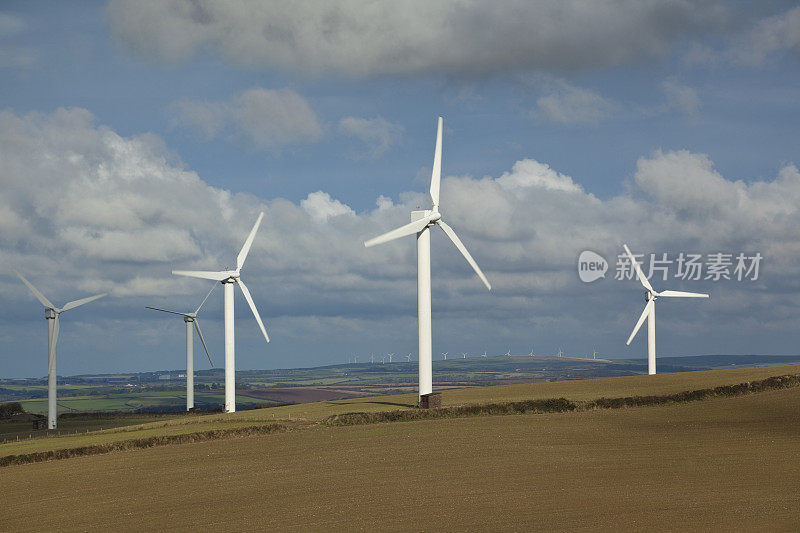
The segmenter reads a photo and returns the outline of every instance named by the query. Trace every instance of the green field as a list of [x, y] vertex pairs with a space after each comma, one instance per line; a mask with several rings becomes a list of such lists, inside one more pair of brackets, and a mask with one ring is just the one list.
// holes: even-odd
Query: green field
[[[6, 467], [2, 471], [7, 513], [0, 514], [0, 529], [17, 531], [51, 529], [120, 529], [206, 528], [225, 524], [240, 529], [311, 530], [329, 529], [448, 530], [481, 529], [526, 530], [623, 529], [694, 530], [794, 530], [800, 501], [800, 387], [646, 407], [500, 416], [483, 416], [335, 427], [317, 423], [335, 412], [392, 410], [414, 403], [413, 395], [294, 405], [222, 415], [187, 416], [102, 432], [0, 445], [2, 455], [143, 437], [284, 421], [288, 430], [274, 434], [228, 438]], [[446, 405], [560, 397], [583, 401], [599, 398], [674, 393], [800, 372], [800, 366], [712, 371], [454, 390], [443, 393]]]

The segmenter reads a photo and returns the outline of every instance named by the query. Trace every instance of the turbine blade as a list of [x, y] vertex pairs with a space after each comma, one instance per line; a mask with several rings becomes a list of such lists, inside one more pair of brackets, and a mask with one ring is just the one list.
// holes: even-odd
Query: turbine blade
[[425, 218], [410, 223], [395, 229], [369, 240], [364, 243], [365, 247], [369, 247], [391, 241], [407, 235], [415, 234], [424, 229], [429, 223], [429, 218]]
[[45, 307], [55, 309], [55, 306], [37, 289], [25, 278], [16, 270], [13, 270], [16, 274], [23, 282], [29, 289], [34, 295]]
[[233, 273], [230, 271], [220, 271], [216, 272], [212, 271], [195, 271], [173, 270], [171, 274], [204, 279], [209, 279], [217, 281], [222, 281], [230, 277]]
[[66, 303], [60, 311], [63, 312], [77, 307], [88, 303], [103, 297], [106, 296], [106, 293], [96, 295]]
[[151, 306], [146, 306], [147, 309], [150, 309], [159, 311], [178, 315], [183, 316], [191, 316], [187, 313], [177, 312], [160, 308], [150, 307]]
[[240, 278], [236, 278], [236, 281], [239, 285], [246, 300], [249, 305], [260, 328], [267, 342], [269, 342], [269, 338], [263, 323], [256, 307], [249, 291], [246, 286]]
[[212, 360], [201, 330], [199, 326], [199, 323], [196, 318], [193, 323], [198, 334], [212, 368], [215, 368]]
[[430, 194], [434, 211], [438, 211], [441, 174], [442, 152], [442, 131], [443, 121], [442, 117], [438, 117], [438, 124], [434, 160], [431, 179]]
[[709, 295], [704, 293], [697, 293], [678, 291], [667, 290], [659, 293], [658, 292], [658, 296], [673, 297], [698, 298], [709, 298]]
[[630, 345], [631, 341], [635, 336], [642, 325], [645, 319], [651, 314], [652, 308], [654, 304], [654, 300], [650, 300], [646, 305], [633, 330], [629, 338], [625, 344]]
[[635, 269], [635, 270], [640, 281], [645, 288], [653, 292], [655, 292], [651, 285], [649, 281], [645, 276], [641, 268], [635, 258], [626, 244], [623, 244], [624, 248]]
[[248, 254], [256, 233], [264, 216], [264, 212], [261, 212], [237, 257], [237, 270], [240, 270], [242, 267]]
[[441, 227], [446, 234], [455, 245], [476, 273], [487, 288], [489, 290], [491, 290], [491, 286], [487, 279], [464, 245], [450, 226], [446, 224], [443, 220], [439, 219], [436, 223]]
[[196, 310], [194, 314], [196, 315], [204, 304], [215, 288], [216, 288], [217, 284], [213, 284], [210, 290]]

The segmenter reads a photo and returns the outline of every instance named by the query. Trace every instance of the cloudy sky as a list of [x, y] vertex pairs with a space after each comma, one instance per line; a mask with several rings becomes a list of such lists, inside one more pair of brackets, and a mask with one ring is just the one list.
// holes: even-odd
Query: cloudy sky
[[[46, 325], [40, 305], [11, 271], [18, 268], [57, 305], [105, 290], [109, 297], [62, 315], [58, 368], [60, 374], [177, 369], [183, 366], [183, 322], [145, 309], [146, 304], [190, 311], [213, 283], [171, 276], [172, 268], [215, 269], [231, 265], [259, 211], [266, 214], [243, 273], [274, 342], [265, 345], [241, 295], [237, 294], [237, 368], [273, 368], [344, 362], [354, 355], [416, 352], [416, 263], [413, 237], [365, 250], [362, 241], [408, 221], [410, 210], [427, 205], [437, 115], [445, 118], [441, 209], [494, 285], [488, 293], [441, 231], [432, 236], [434, 353], [556, 353], [644, 357], [644, 334], [627, 347], [624, 343], [645, 302], [637, 280], [615, 280], [616, 258], [625, 242], [637, 253], [675, 259], [681, 254], [732, 254], [731, 279], [682, 279], [676, 262], [653, 283], [658, 288], [708, 291], [712, 299], [659, 301], [658, 353], [665, 355], [716, 353], [797, 354], [800, 229], [800, 7], [791, 2], [691, 2], [682, 0], [383, 2], [217, 2], [216, 1], [3, 2], [0, 12], [0, 377], [40, 376], [46, 373]], [[216, 288], [200, 317], [218, 366], [222, 365], [222, 291]], [[577, 259], [582, 250], [594, 250], [610, 262], [606, 278], [587, 284], [578, 279]], [[736, 279], [735, 256], [762, 254], [758, 279]]]

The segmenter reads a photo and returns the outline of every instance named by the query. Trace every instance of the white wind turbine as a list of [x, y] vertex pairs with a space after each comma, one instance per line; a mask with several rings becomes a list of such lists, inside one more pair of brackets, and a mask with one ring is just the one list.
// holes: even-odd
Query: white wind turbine
[[193, 342], [193, 327], [197, 332], [204, 348], [212, 368], [214, 365], [199, 325], [197, 318], [197, 314], [217, 285], [212, 285], [211, 289], [195, 311], [188, 313], [178, 312], [160, 308], [145, 306], [150, 309], [182, 316], [186, 326], [186, 410], [189, 411], [194, 407], [194, 372], [193, 357], [194, 353]]
[[465, 360], [467, 357], [467, 353], [463, 352], [462, 351], [462, 355]]
[[442, 352], [442, 354], [443, 360], [447, 360], [447, 358], [448, 352]]
[[635, 270], [640, 281], [646, 290], [645, 299], [647, 303], [626, 344], [629, 345], [646, 318], [648, 319], [648, 373], [651, 375], [656, 374], [655, 324], [655, 300], [660, 297], [708, 298], [709, 294], [667, 290], [659, 292], [655, 291], [641, 269], [641, 268], [633, 255], [627, 245], [623, 245], [626, 252]]
[[485, 276], [452, 228], [443, 221], [439, 209], [439, 204], [442, 158], [442, 118], [439, 116], [430, 190], [432, 205], [431, 210], [411, 211], [411, 223], [364, 242], [366, 248], [405, 236], [415, 234], [417, 238], [418, 288], [418, 332], [419, 354], [419, 396], [432, 393], [432, 351], [431, 316], [430, 228], [435, 225], [439, 226], [458, 249], [488, 289], [491, 290], [491, 286]]
[[410, 362], [411, 360], [411, 358], [412, 354], [410, 353], [406, 356], [407, 358], [407, 362]]
[[56, 348], [59, 331], [59, 315], [64, 312], [103, 297], [106, 293], [100, 294], [66, 303], [62, 308], [57, 308], [48, 299], [17, 271], [13, 270], [45, 308], [45, 315], [48, 325], [48, 429], [57, 429], [57, 397]]
[[483, 358], [486, 358], [487, 357], [487, 353], [485, 350], [484, 353], [482, 355]]
[[221, 282], [224, 288], [224, 329], [225, 363], [225, 412], [235, 412], [235, 352], [234, 309], [234, 283], [239, 286], [257, 322], [266, 341], [269, 342], [269, 337], [248, 288], [240, 278], [240, 271], [245, 261], [263, 216], [263, 211], [259, 216], [238, 255], [235, 270], [211, 271], [195, 271], [173, 270], [172, 274], [205, 279], [209, 279]]

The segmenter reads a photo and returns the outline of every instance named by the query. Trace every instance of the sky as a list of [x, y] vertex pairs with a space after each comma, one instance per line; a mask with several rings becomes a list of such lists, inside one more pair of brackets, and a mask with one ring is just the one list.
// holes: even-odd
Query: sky
[[[102, 291], [109, 296], [61, 315], [57, 370], [61, 375], [176, 369], [184, 367], [184, 323], [178, 318], [148, 310], [144, 306], [194, 310], [214, 282], [172, 276], [171, 269], [215, 270], [231, 265], [260, 211], [266, 214], [242, 273], [271, 336], [267, 345], [240, 292], [236, 296], [237, 369], [281, 368], [364, 361], [373, 353], [416, 354], [416, 256], [413, 236], [366, 250], [362, 241], [408, 222], [412, 209], [427, 208], [437, 117], [444, 117], [441, 211], [493, 284], [488, 292], [442, 231], [432, 234], [433, 352], [553, 355], [561, 348], [567, 356], [646, 357], [645, 333], [624, 344], [644, 306], [643, 289], [617, 257], [627, 242], [649, 273], [654, 253], [668, 269], [655, 271], [654, 288], [708, 292], [710, 300], [663, 299], [658, 302], [658, 354], [797, 354], [800, 257], [800, 142], [800, 6], [792, 2], [691, 2], [680, 0], [541, 1], [277, 2], [142, 1], [2, 2], [0, 12], [0, 378], [46, 375], [47, 333], [42, 307], [12, 271], [16, 268], [57, 305]], [[222, 289], [217, 287], [198, 316], [216, 364], [222, 367]], [[608, 261], [605, 277], [585, 283], [578, 274], [578, 257], [589, 249]], [[699, 256], [701, 276], [687, 276], [681, 260]], [[195, 368], [207, 366], [198, 350]]]

